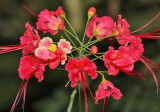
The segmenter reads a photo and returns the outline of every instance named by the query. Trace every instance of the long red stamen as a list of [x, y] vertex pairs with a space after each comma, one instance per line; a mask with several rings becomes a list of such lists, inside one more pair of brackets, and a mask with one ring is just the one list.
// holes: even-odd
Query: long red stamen
[[38, 17], [34, 12], [28, 9], [25, 5], [21, 5], [21, 6], [33, 15], [37, 17]]
[[87, 103], [87, 98], [86, 94], [85, 85], [83, 81], [82, 83], [83, 91], [84, 91], [85, 103], [85, 108], [86, 112], [87, 112], [87, 106], [88, 108]]
[[142, 56], [142, 57], [151, 63], [155, 66], [157, 67], [155, 68], [160, 68], [160, 66], [159, 66], [154, 62], [153, 61], [146, 57]]
[[92, 93], [86, 81], [85, 82], [85, 83], [91, 95], [93, 100], [95, 100], [95, 98]]
[[0, 46], [0, 54], [9, 52], [18, 50], [23, 48], [23, 46], [19, 44], [17, 45], [12, 45], [4, 46]]
[[[10, 111], [11, 112], [13, 112], [15, 109], [20, 100], [22, 95], [23, 95], [23, 101], [22, 105], [23, 111], [24, 112], [24, 110], [25, 98], [27, 86], [28, 82], [28, 80], [25, 82], [24, 82], [23, 86], [20, 88], [18, 92], [12, 107]], [[22, 81], [22, 83], [23, 83], [23, 82]]]
[[141, 34], [152, 34], [160, 31], [160, 28], [149, 32], [143, 33]]
[[[145, 65], [149, 70], [152, 74], [154, 78], [157, 88], [157, 94], [158, 96], [159, 86], [158, 81], [156, 80], [158, 80], [155, 74], [155, 73], [151, 67], [153, 67], [153, 65], [152, 65], [145, 60], [146, 59], [140, 58], [140, 61], [144, 63]], [[159, 66], [157, 64], [154, 68], [158, 70], [160, 73], [160, 69]], [[158, 67], [156, 67], [157, 65]], [[144, 56], [143, 55], [143, 57], [144, 57]], [[150, 62], [150, 61], [149, 60], [149, 62]]]
[[88, 111], [87, 106], [88, 108], [87, 103], [87, 97], [85, 87], [85, 80], [83, 76], [83, 72], [82, 71], [80, 75], [81, 75], [82, 89], [83, 87], [83, 89], [85, 101], [85, 108], [86, 112], [88, 112], [87, 109]]
[[139, 73], [137, 70], [137, 72], [133, 71], [129, 71], [125, 70], [121, 67], [116, 65], [117, 64], [112, 63], [111, 64], [123, 72], [132, 77], [140, 79], [144, 79], [144, 80], [146, 79], [142, 76], [145, 75], [143, 73]]
[[107, 98], [105, 98], [105, 110], [107, 106]]
[[105, 99], [102, 101], [104, 102], [103, 105], [103, 112], [104, 112], [105, 108]]
[[[143, 38], [143, 39], [160, 39], [160, 36], [154, 36], [158, 34], [148, 34], [148, 35], [142, 35], [141, 33], [140, 35], [134, 35], [135, 37]], [[159, 34], [159, 33], [158, 33]]]
[[15, 109], [21, 98], [21, 97], [23, 93], [23, 99], [22, 106], [23, 112], [24, 112], [25, 98], [27, 87], [28, 82], [30, 78], [34, 73], [36, 71], [34, 71], [26, 78], [27, 80], [24, 79], [22, 83], [21, 84], [20, 88], [19, 89], [16, 97], [11, 109], [10, 112], [13, 112]]
[[103, 103], [103, 99], [100, 105], [99, 110], [98, 112], [102, 111], [101, 110], [102, 105]]
[[137, 32], [141, 30], [147, 26], [157, 18], [160, 14], [159, 12], [154, 18], [145, 25], [142, 27], [130, 33], [134, 33]]

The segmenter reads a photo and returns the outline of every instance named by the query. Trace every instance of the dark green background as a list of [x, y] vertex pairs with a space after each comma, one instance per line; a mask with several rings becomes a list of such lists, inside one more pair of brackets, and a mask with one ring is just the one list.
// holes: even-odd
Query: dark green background
[[[22, 36], [26, 29], [24, 27], [25, 23], [30, 22], [35, 28], [35, 23], [38, 19], [32, 15], [20, 6], [23, 4], [37, 14], [39, 14], [41, 10], [47, 9], [52, 10], [56, 10], [58, 6], [62, 6], [70, 20], [72, 25], [72, 17], [69, 8], [72, 8], [72, 10], [79, 10], [80, 13], [77, 13], [77, 16], [82, 14], [81, 18], [84, 25], [87, 18], [87, 10], [93, 5], [97, 10], [98, 17], [108, 15], [114, 18], [115, 22], [117, 19], [117, 13], [122, 14], [124, 19], [126, 18], [131, 27], [130, 26], [130, 30], [133, 31], [141, 27], [151, 20], [154, 16], [160, 12], [160, 0], [78, 0], [77, 6], [80, 6], [80, 9], [76, 9], [78, 8], [72, 4], [72, 0], [0, 0], [0, 46], [6, 45], [10, 45], [19, 44], [19, 40], [20, 36]], [[68, 80], [67, 72], [59, 70], [50, 70], [47, 65], [44, 75], [44, 80], [40, 83], [33, 77], [29, 80], [26, 97], [25, 112], [66, 112], [70, 99], [69, 95], [71, 94], [73, 89], [69, 86], [66, 88], [64, 87]], [[156, 91], [156, 85], [152, 76], [150, 72], [146, 73], [146, 80], [142, 80], [131, 77], [121, 72], [115, 77], [110, 77], [109, 81], [112, 81], [115, 86], [120, 89], [123, 94], [122, 100], [115, 100], [109, 97], [106, 112], [160, 112], [160, 100], [157, 96]], [[19, 61], [22, 56], [21, 50], [13, 52], [0, 55], [0, 112], [8, 112], [12, 105], [16, 96], [19, 87], [22, 81], [19, 77], [18, 72]], [[143, 40], [144, 46], [144, 51], [145, 51], [143, 55], [151, 59], [159, 65], [160, 65], [160, 40]], [[157, 19], [144, 29], [137, 33], [142, 33], [156, 29], [160, 28], [160, 16]], [[87, 89], [88, 103], [88, 112], [98, 112], [98, 110], [100, 105], [95, 105]], [[93, 92], [97, 90], [98, 84], [102, 81], [100, 76], [93, 81], [88, 78], [87, 80], [90, 87]], [[77, 28], [76, 32], [81, 36], [85, 27], [80, 25], [83, 25], [75, 22], [72, 26]], [[100, 51], [107, 51], [109, 45], [107, 40], [104, 40], [101, 45], [97, 43]], [[72, 112], [79, 112], [79, 104], [78, 95], [77, 93], [74, 104]], [[44, 35], [45, 34], [40, 33], [41, 37], [46, 36], [51, 36], [55, 42], [60, 38], [61, 32], [59, 32], [57, 36], [52, 36], [48, 33]], [[98, 68], [102, 70], [108, 70], [104, 68], [103, 62], [99, 61], [96, 61]], [[135, 69], [141, 69], [145, 67], [141, 62], [135, 64]], [[14, 112], [21, 112], [21, 101]], [[84, 108], [83, 91], [81, 91], [82, 97], [82, 111]], [[111, 1], [114, 2], [111, 8], [109, 5]], [[160, 80], [159, 74], [156, 70], [155, 72]], [[114, 6], [119, 12], [114, 12]], [[114, 4], [118, 4], [120, 6], [116, 8]], [[70, 2], [68, 6], [66, 3], [66, 1]], [[58, 67], [64, 68], [64, 66], [60, 66]], [[116, 41], [113, 42], [116, 44]]]

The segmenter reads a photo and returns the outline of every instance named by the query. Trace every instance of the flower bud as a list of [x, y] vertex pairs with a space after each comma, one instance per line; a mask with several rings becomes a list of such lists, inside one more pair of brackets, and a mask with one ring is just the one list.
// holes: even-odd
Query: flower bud
[[91, 7], [88, 11], [88, 17], [91, 18], [95, 15], [96, 11], [97, 10], [93, 7]]
[[59, 27], [60, 30], [64, 30], [65, 28], [64, 24], [60, 24]]
[[51, 15], [54, 16], [56, 14], [55, 11], [50, 11]]
[[114, 34], [116, 35], [114, 36], [121, 36], [125, 34], [125, 29], [122, 27], [118, 26], [118, 28], [117, 26]]
[[63, 7], [59, 7], [57, 11], [58, 15], [62, 18], [64, 19], [65, 17], [65, 13], [62, 8]]
[[91, 47], [90, 50], [91, 54], [96, 54], [98, 51], [97, 45], [96, 47], [95, 45]]

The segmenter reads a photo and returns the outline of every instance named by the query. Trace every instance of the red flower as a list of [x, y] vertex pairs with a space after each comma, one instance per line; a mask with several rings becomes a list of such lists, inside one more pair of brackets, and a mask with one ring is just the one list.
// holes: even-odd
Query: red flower
[[[143, 76], [144, 74], [139, 71], [140, 70], [136, 71], [133, 70], [134, 64], [135, 62], [139, 61], [143, 62], [152, 74], [154, 78], [157, 88], [157, 95], [159, 90], [159, 85], [155, 73], [152, 68], [155, 68], [159, 73], [160, 71], [160, 67], [155, 63], [151, 60], [146, 57], [143, 56], [144, 49], [143, 46], [141, 38], [133, 36], [132, 37], [132, 38], [128, 37], [128, 38], [123, 38], [123, 42], [125, 42], [124, 46], [120, 46], [118, 50], [114, 50], [111, 46], [109, 49], [110, 50], [106, 52], [103, 57], [105, 65], [108, 69], [108, 73], [111, 75], [117, 75], [119, 70], [120, 70], [129, 75], [133, 77], [145, 79], [144, 78]], [[128, 40], [130, 38], [129, 42]], [[128, 36], [130, 36], [129, 34]]]
[[98, 89], [95, 94], [96, 94], [95, 99], [95, 103], [97, 104], [99, 99], [105, 99], [107, 96], [109, 99], [110, 95], [113, 97], [113, 98], [118, 100], [119, 99], [123, 96], [119, 89], [115, 88], [113, 84], [109, 81], [105, 80], [103, 80], [100, 84], [98, 88]]
[[38, 34], [38, 31], [34, 29], [35, 33], [34, 35], [33, 31], [33, 27], [30, 27], [32, 26], [28, 23], [26, 23], [26, 27], [27, 29], [25, 33], [24, 32], [24, 36], [20, 37], [20, 42], [23, 47], [23, 51], [21, 52], [25, 55], [26, 54], [34, 53], [36, 48], [37, 48], [40, 41], [40, 38]]
[[143, 46], [142, 41], [141, 39], [137, 37], [137, 38], [134, 39], [134, 41], [132, 41], [128, 47], [128, 50], [129, 54], [135, 62], [138, 61], [139, 61], [143, 62], [148, 69], [152, 74], [154, 78], [157, 88], [157, 93], [158, 95], [159, 87], [159, 86], [156, 75], [153, 69], [152, 68], [156, 69], [160, 74], [160, 67], [158, 65], [148, 58], [144, 56], [143, 55], [144, 50]]
[[73, 59], [69, 60], [65, 67], [66, 70], [70, 72], [69, 73], [68, 75], [70, 79], [71, 83], [71, 87], [75, 87], [77, 84], [78, 79], [80, 82], [84, 82], [86, 79], [85, 73], [83, 72], [87, 72], [90, 77], [91, 75], [91, 79], [95, 79], [97, 77], [96, 68], [97, 68], [95, 64], [93, 63], [95, 62], [90, 61], [87, 57], [83, 57], [79, 60], [75, 58], [71, 58]]
[[39, 80], [37, 81], [40, 82], [43, 80], [43, 73], [45, 70], [45, 64], [39, 61], [38, 58], [33, 55], [29, 55], [31, 56], [23, 56], [20, 61], [19, 70], [18, 68], [20, 78], [24, 80], [29, 80], [29, 79], [34, 73], [35, 77]]
[[115, 24], [112, 18], [108, 16], [104, 16], [100, 18], [96, 17], [98, 16], [96, 14], [91, 20], [88, 25], [86, 32], [87, 37], [91, 38], [94, 34], [97, 39], [98, 39], [112, 34], [114, 30]]
[[34, 75], [38, 80], [38, 82], [41, 82], [43, 79], [43, 74], [45, 70], [45, 64], [39, 61], [38, 58], [33, 55], [29, 55], [31, 56], [23, 56], [20, 61], [19, 70], [18, 68], [20, 78], [24, 80], [23, 81], [20, 87], [15, 100], [10, 112], [13, 112], [21, 97], [23, 94], [23, 99], [22, 106], [24, 112], [24, 110], [25, 98], [27, 86], [29, 80], [32, 75], [34, 74]]
[[38, 34], [38, 31], [34, 29], [34, 33], [33, 31], [33, 27], [31, 27], [31, 26], [28, 21], [25, 25], [25, 26], [27, 29], [23, 36], [20, 37], [20, 44], [16, 45], [0, 46], [0, 54], [3, 53], [9, 52], [21, 49], [23, 49], [22, 53], [25, 55], [27, 54], [31, 54], [34, 53], [36, 48], [37, 48], [40, 41], [40, 38]]
[[95, 79], [97, 76], [96, 70], [97, 66], [93, 63], [95, 62], [93, 62], [86, 57], [83, 57], [79, 60], [75, 58], [70, 59], [66, 65], [65, 68], [65, 70], [69, 71], [69, 72], [68, 76], [71, 82], [71, 87], [75, 87], [77, 84], [78, 79], [82, 84], [84, 93], [85, 100], [85, 104], [86, 112], [87, 112], [87, 98], [85, 88], [85, 82], [87, 86], [89, 90], [90, 90], [86, 81], [86, 77], [85, 72], [87, 72], [90, 77], [91, 75], [91, 79]]
[[156, 29], [156, 30], [141, 34], [135, 35], [134, 34], [134, 33], [139, 31], [144, 28], [148, 25], [160, 15], [160, 13], [158, 14], [149, 22], [141, 28], [135, 31], [131, 32], [130, 32], [129, 28], [130, 26], [126, 20], [127, 19], [122, 19], [122, 15], [117, 15], [119, 16], [118, 18], [117, 25], [115, 31], [115, 37], [116, 37], [118, 42], [120, 43], [118, 44], [125, 45], [127, 43], [131, 42], [132, 40], [133, 42], [134, 37], [142, 38], [147, 39], [160, 39], [160, 37], [159, 33], [160, 29]]
[[134, 60], [129, 56], [127, 48], [128, 47], [122, 46], [117, 50], [113, 50], [115, 49], [113, 47], [109, 47], [109, 50], [105, 53], [103, 57], [105, 66], [108, 68], [108, 74], [111, 75], [116, 76], [118, 74], [119, 70], [126, 71], [132, 71], [134, 66]]
[[56, 12], [52, 11], [49, 11], [46, 9], [42, 11], [41, 12], [38, 17], [38, 22], [36, 23], [37, 27], [37, 29], [42, 31], [44, 33], [50, 32], [52, 35], [56, 35], [58, 33], [58, 29], [62, 30], [65, 28], [61, 26], [64, 26], [64, 20], [60, 17], [59, 16], [57, 10]]

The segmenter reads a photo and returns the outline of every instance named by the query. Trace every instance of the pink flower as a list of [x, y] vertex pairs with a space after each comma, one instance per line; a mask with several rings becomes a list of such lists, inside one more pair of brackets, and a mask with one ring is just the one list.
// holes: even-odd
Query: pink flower
[[86, 77], [85, 72], [89, 73], [87, 74], [92, 78], [90, 79], [95, 79], [97, 76], [96, 70], [97, 66], [93, 63], [95, 62], [93, 62], [86, 57], [83, 57], [79, 60], [75, 58], [70, 59], [66, 65], [65, 68], [65, 70], [69, 71], [69, 72], [68, 76], [71, 82], [71, 87], [75, 87], [77, 85], [78, 79], [82, 84], [83, 89], [84, 93], [85, 101], [85, 106], [86, 112], [87, 112], [87, 98], [86, 94], [85, 85], [86, 84], [89, 90], [90, 90], [88, 85], [86, 81]]
[[112, 34], [114, 30], [115, 24], [112, 18], [108, 16], [104, 16], [100, 18], [96, 17], [98, 16], [96, 14], [91, 20], [88, 25], [86, 32], [87, 37], [91, 38], [94, 34], [97, 39], [98, 39]]
[[134, 60], [129, 56], [128, 52], [128, 48], [124, 46], [120, 46], [118, 50], [114, 50], [114, 48], [113, 47], [109, 47], [109, 50], [105, 53], [103, 57], [105, 66], [108, 68], [108, 74], [111, 75], [116, 76], [118, 74], [119, 70], [128, 71], [132, 71], [134, 66]]
[[23, 52], [23, 55], [29, 54], [33, 54], [34, 53], [36, 48], [37, 48], [40, 41], [40, 38], [37, 30], [34, 29], [34, 33], [33, 31], [33, 27], [31, 27], [31, 26], [28, 21], [25, 25], [25, 26], [27, 29], [23, 36], [20, 37], [20, 44], [16, 45], [0, 46], [0, 53], [4, 53], [13, 51], [21, 49], [23, 49], [22, 54]]
[[94, 93], [96, 94], [95, 99], [95, 103], [97, 104], [99, 99], [105, 99], [107, 96], [109, 99], [110, 95], [113, 97], [113, 98], [118, 100], [119, 99], [122, 97], [122, 94], [119, 89], [115, 88], [113, 84], [109, 81], [105, 80], [103, 80], [100, 84], [97, 91]]
[[71, 53], [72, 45], [71, 47], [70, 42], [66, 41], [66, 39], [60, 39], [60, 41], [58, 43], [58, 47], [64, 50], [62, 51], [66, 53], [68, 54]]
[[[52, 11], [49, 11], [46, 9], [42, 11], [41, 12], [38, 17], [38, 22], [36, 23], [37, 27], [37, 29], [42, 31], [44, 33], [50, 32], [52, 35], [56, 35], [58, 33], [58, 29], [63, 30], [65, 28], [61, 26], [64, 26], [64, 20], [61, 18], [59, 16], [56, 12]], [[62, 27], [63, 29], [61, 29]]]
[[45, 63], [48, 63], [50, 68], [53, 69], [55, 69], [60, 63], [60, 61], [62, 65], [66, 63], [65, 62], [67, 58], [67, 53], [70, 53], [72, 48], [72, 47], [69, 42], [63, 39], [58, 42], [58, 48], [57, 45], [53, 44], [51, 43], [53, 43], [52, 39], [48, 37], [45, 37], [40, 41], [39, 46], [35, 51], [35, 56], [36, 56], [42, 61]]

